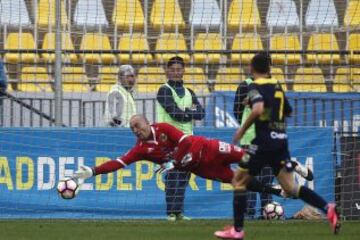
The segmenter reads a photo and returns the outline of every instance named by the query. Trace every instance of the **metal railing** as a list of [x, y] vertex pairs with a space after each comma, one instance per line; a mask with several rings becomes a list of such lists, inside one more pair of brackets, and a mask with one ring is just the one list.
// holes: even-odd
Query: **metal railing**
[[[344, 98], [338, 99], [314, 97], [290, 97], [289, 100], [293, 108], [293, 116], [289, 121], [289, 126], [334, 126], [338, 128], [342, 128], [346, 120], [347, 129], [355, 129], [359, 124], [357, 119], [354, 123], [354, 114], [360, 110], [356, 107], [359, 103], [359, 99]], [[12, 97], [2, 96], [0, 99], [0, 124], [4, 127], [50, 127], [54, 126], [54, 99], [51, 97], [32, 97], [24, 96]], [[105, 98], [97, 99], [63, 98], [63, 126], [70, 127], [100, 127], [105, 126], [103, 118], [105, 107]], [[229, 114], [224, 114], [224, 127], [230, 127], [227, 123], [229, 116], [233, 116], [232, 110], [233, 102], [229, 102], [226, 96], [199, 96], [198, 99], [206, 111], [206, 119], [195, 123], [196, 126], [209, 126], [216, 127], [216, 108], [222, 109]], [[136, 100], [138, 112], [145, 115], [152, 122], [156, 122], [156, 98], [141, 98]]]

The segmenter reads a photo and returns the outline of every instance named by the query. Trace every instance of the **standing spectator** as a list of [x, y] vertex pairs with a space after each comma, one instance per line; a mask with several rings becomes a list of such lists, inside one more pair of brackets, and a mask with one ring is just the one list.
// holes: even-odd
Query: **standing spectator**
[[[253, 82], [253, 78], [247, 78], [246, 80], [240, 83], [238, 87], [236, 92], [233, 110], [234, 114], [241, 127], [245, 121], [248, 117], [251, 111], [248, 102], [248, 91], [249, 85]], [[256, 212], [257, 193], [248, 191], [247, 196], [248, 203], [247, 206], [247, 216], [254, 219]], [[263, 185], [267, 185], [272, 183], [274, 178], [272, 171], [270, 167], [264, 167], [257, 178], [259, 182]], [[255, 136], [255, 127], [253, 124], [246, 132], [240, 142], [240, 146], [245, 149], [249, 149], [248, 148]], [[272, 197], [271, 194], [265, 193], [260, 193], [261, 209], [260, 214], [264, 206], [272, 201]]]
[[135, 70], [131, 65], [121, 65], [119, 69], [118, 78], [118, 82], [112, 86], [110, 91], [107, 96], [105, 110], [104, 121], [106, 126], [117, 127], [129, 127], [129, 121], [131, 117], [136, 114], [136, 104], [133, 97], [133, 89], [135, 85], [136, 81]]
[[[180, 57], [176, 56], [169, 59], [166, 71], [168, 82], [159, 88], [157, 95], [157, 122], [166, 122], [178, 128], [186, 134], [193, 134], [193, 120], [200, 120], [204, 118], [205, 113], [194, 92], [190, 89], [183, 86], [184, 65], [184, 60]], [[190, 220], [190, 218], [184, 216], [183, 211], [185, 189], [188, 184], [190, 173], [176, 170], [167, 171], [165, 178], [165, 185], [167, 209], [168, 221], [185, 220]]]

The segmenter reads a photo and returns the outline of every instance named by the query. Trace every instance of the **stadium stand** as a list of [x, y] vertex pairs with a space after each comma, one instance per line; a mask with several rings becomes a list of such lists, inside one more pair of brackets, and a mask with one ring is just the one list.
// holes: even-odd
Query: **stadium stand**
[[[287, 51], [296, 50], [301, 50], [301, 49], [298, 37], [296, 34], [289, 34], [283, 35], [275, 35], [271, 37], [270, 42], [270, 49], [274, 51], [281, 50], [289, 50]], [[284, 54], [276, 53], [271, 55], [273, 63], [276, 64], [283, 64], [287, 63], [292, 64], [296, 64], [300, 63], [301, 55], [299, 54], [291, 54], [293, 53]]]
[[191, 8], [189, 16], [189, 21], [192, 27], [196, 29], [206, 29], [206, 30], [219, 28], [219, 27], [221, 23], [221, 14], [219, 6], [217, 1], [215, 0], [194, 0], [192, 5]]
[[[329, 50], [334, 51], [338, 51], [340, 50], [338, 44], [336, 36], [334, 34], [326, 33], [315, 33], [310, 36], [310, 38], [307, 50], [312, 51], [324, 51]], [[340, 55], [338, 54], [326, 54], [322, 53], [310, 54], [308, 53], [306, 56], [309, 63], [329, 64], [330, 63], [339, 63], [340, 61]]]
[[[354, 34], [350, 34], [347, 45], [349, 51], [350, 49], [351, 53], [348, 57], [350, 63], [355, 64], [359, 64], [360, 62], [360, 54], [353, 54], [353, 51], [360, 51], [360, 33], [352, 33]], [[359, 6], [360, 8], [360, 5]]]
[[[145, 51], [150, 50], [149, 45], [147, 39], [145, 35], [141, 33], [136, 33], [130, 34], [126, 33], [121, 36], [118, 47], [118, 50], [123, 51]], [[143, 63], [152, 61], [152, 56], [151, 54], [141, 53], [121, 53], [119, 54], [118, 55], [118, 61], [121, 63]]]
[[73, 22], [74, 20], [74, 24], [80, 27], [82, 26], [85, 30], [89, 30], [93, 28], [98, 29], [102, 28], [103, 27], [107, 27], [109, 24], [105, 14], [105, 12], [103, 4], [101, 0], [78, 0], [75, 8], [74, 17]]
[[82, 67], [65, 67], [62, 69], [62, 73], [63, 91], [66, 92], [80, 92], [78, 93], [85, 92], [89, 92], [90, 88], [87, 77], [85, 71], [86, 70]]
[[139, 69], [136, 87], [139, 92], [150, 92], [154, 93], [158, 91], [159, 87], [167, 81], [164, 69], [160, 67], [143, 67]]
[[[235, 51], [240, 50], [244, 51], [248, 50], [259, 51], [263, 50], [263, 45], [261, 40], [260, 35], [251, 33], [245, 33], [243, 34], [236, 34], [231, 49]], [[254, 55], [253, 53], [231, 53], [231, 61], [234, 63], [241, 63], [246, 64], [250, 63], [251, 59]]]
[[144, 15], [141, 3], [139, 0], [115, 0], [115, 7], [113, 11], [112, 20], [114, 24], [117, 28], [125, 30], [130, 29], [131, 31], [134, 30], [142, 30], [144, 27]]
[[[84, 33], [81, 43], [80, 50], [112, 50], [108, 36], [106, 34], [94, 33], [86, 33], [85, 35]], [[84, 53], [79, 55], [81, 56], [81, 57], [84, 62], [89, 63], [106, 63], [114, 63], [115, 59], [115, 55], [108, 53], [101, 54], [95, 53]]]
[[215, 88], [216, 91], [236, 91], [238, 85], [241, 81], [245, 79], [244, 73], [242, 69], [237, 67], [234, 67], [230, 68], [220, 68], [216, 77]]
[[28, 92], [51, 92], [52, 90], [50, 82], [49, 84], [50, 78], [45, 67], [23, 67], [21, 73], [20, 81], [18, 84], [18, 89], [19, 91]]
[[31, 23], [28, 11], [27, 10], [25, 2], [22, 0], [16, 0], [18, 1], [10, 0], [1, 0], [0, 3], [0, 25], [7, 26], [15, 27], [17, 28], [25, 26], [29, 26]]
[[360, 6], [360, 1], [356, 0], [349, 0], [348, 3], [345, 13], [344, 22], [344, 26], [349, 27], [355, 27], [360, 25], [360, 10], [359, 12]]
[[119, 69], [118, 67], [101, 67], [99, 70], [99, 75], [98, 73], [99, 79], [99, 84], [97, 84], [96, 89], [97, 91], [102, 92], [109, 92], [112, 85], [116, 83]]
[[[187, 51], [187, 48], [185, 39], [183, 35], [184, 34], [174, 33], [164, 33], [159, 36], [159, 37], [156, 43], [156, 47], [154, 48], [157, 50], [168, 50], [175, 51], [173, 50]], [[168, 61], [169, 59], [175, 55], [177, 55], [183, 58], [185, 62], [189, 62], [190, 58], [189, 54], [183, 53], [173, 54], [175, 53], [166, 53], [164, 54], [156, 54], [156, 58], [157, 62], [163, 63]]]
[[[56, 21], [55, 14], [55, 10], [56, 0], [41, 0], [38, 2], [37, 15], [37, 24], [41, 27], [48, 27], [49, 25], [54, 28]], [[65, 7], [64, 1], [61, 1], [61, 24], [64, 25], [68, 23], [68, 19]]]
[[348, 92], [352, 91], [351, 84], [351, 79], [348, 77], [351, 76], [351, 70], [348, 68], [339, 68], [336, 70], [336, 74], [332, 87], [334, 92]]
[[202, 68], [196, 67], [191, 67], [189, 68], [185, 68], [183, 80], [184, 82], [184, 86], [189, 88], [193, 90], [196, 94], [203, 94], [208, 93], [207, 79]]
[[[319, 29], [330, 28], [334, 28], [339, 26], [338, 16], [336, 10], [335, 5], [333, 0], [311, 0], [307, 8], [306, 14], [305, 17], [305, 26], [308, 27]], [[327, 9], [324, 12], [323, 9]]]
[[296, 7], [295, 3], [291, 0], [270, 0], [270, 4], [268, 10], [266, 19], [268, 30], [269, 28], [271, 32], [274, 29], [276, 29], [299, 28], [299, 16], [298, 16]]
[[210, 63], [214, 64], [215, 63], [219, 63], [222, 54], [212, 53], [207, 54], [206, 51], [209, 50], [222, 50], [222, 42], [220, 34], [214, 33], [201, 33], [199, 34], [198, 34], [195, 40], [194, 46], [194, 50], [200, 50], [205, 52], [203, 53], [195, 53], [194, 56], [194, 62], [197, 63]]
[[293, 88], [294, 91], [305, 92], [326, 92], [327, 90], [323, 73], [321, 69], [317, 67], [312, 68], [300, 67], [302, 68], [298, 68], [295, 75], [295, 79], [294, 83]]
[[152, 8], [150, 20], [153, 27], [154, 28], [162, 31], [165, 30], [181, 29], [185, 27], [185, 23], [180, 7], [179, 2], [176, 0], [154, 0]]
[[[19, 49], [26, 50], [33, 50], [33, 51], [37, 49], [33, 36], [31, 33], [13, 32], [15, 33], [9, 33], [6, 39], [4, 49], [9, 50], [15, 50]], [[38, 54], [32, 53], [22, 53], [18, 52], [20, 53], [6, 53], [4, 57], [5, 61], [8, 63], [20, 63], [18, 62], [27, 63], [32, 63], [36, 62], [40, 59], [39, 58]]]
[[[51, 32], [53, 33], [46, 33], [43, 40], [42, 47], [43, 50], [55, 50], [55, 33]], [[65, 50], [75, 50], [72, 40], [70, 36], [70, 34], [63, 32], [61, 37], [62, 43], [62, 49]], [[68, 54], [62, 54], [62, 58], [63, 62], [68, 63], [68, 62], [75, 63], [76, 63], [78, 59], [76, 54], [72, 53]], [[48, 62], [51, 63], [55, 62], [55, 54], [51, 53], [43, 53], [42, 56], [43, 59]]]
[[256, 0], [233, 0], [230, 5], [228, 13], [228, 27], [233, 30], [254, 29], [260, 27], [261, 23], [259, 11], [258, 7], [256, 3]]

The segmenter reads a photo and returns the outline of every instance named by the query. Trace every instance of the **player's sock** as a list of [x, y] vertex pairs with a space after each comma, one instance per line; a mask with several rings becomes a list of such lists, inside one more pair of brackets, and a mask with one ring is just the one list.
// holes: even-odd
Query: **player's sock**
[[246, 203], [247, 205], [246, 198], [247, 194], [246, 191], [242, 190], [234, 190], [233, 203], [234, 224], [234, 226], [235, 230], [239, 232], [242, 231], [244, 223], [244, 214], [246, 210]]
[[327, 202], [321, 197], [316, 193], [310, 189], [304, 186], [301, 186], [299, 190], [298, 197], [304, 201], [305, 202], [321, 210], [325, 213], [327, 213]]
[[247, 186], [247, 190], [255, 192], [264, 193], [273, 194], [279, 196], [281, 195], [281, 189], [274, 188], [270, 186], [262, 184], [262, 183], [255, 178], [252, 178], [248, 184]]

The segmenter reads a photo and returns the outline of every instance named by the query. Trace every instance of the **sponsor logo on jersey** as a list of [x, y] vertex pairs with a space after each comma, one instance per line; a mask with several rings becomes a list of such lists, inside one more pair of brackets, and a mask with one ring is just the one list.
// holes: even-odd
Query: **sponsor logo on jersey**
[[163, 133], [161, 133], [159, 137], [159, 140], [162, 142], [166, 142], [168, 139], [167, 135]]
[[270, 135], [272, 139], [287, 139], [287, 134], [285, 133], [278, 133], [273, 131], [269, 133], [271, 134]]

